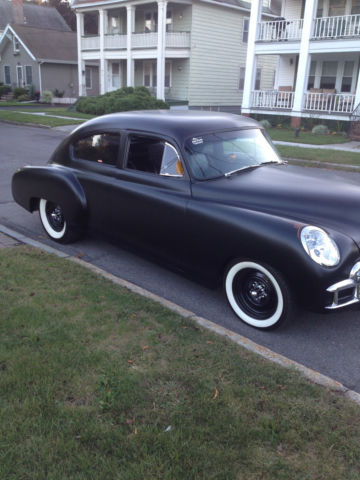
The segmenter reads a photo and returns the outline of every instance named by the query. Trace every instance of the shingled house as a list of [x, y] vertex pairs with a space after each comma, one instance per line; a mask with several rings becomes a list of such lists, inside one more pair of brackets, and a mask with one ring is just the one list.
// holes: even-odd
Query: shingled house
[[11, 87], [32, 87], [41, 93], [45, 90], [64, 92], [64, 97], [76, 98], [78, 90], [77, 55], [76, 33], [72, 32], [61, 15], [54, 8], [31, 4], [22, 4], [22, 0], [0, 0], [0, 55], [0, 82]]

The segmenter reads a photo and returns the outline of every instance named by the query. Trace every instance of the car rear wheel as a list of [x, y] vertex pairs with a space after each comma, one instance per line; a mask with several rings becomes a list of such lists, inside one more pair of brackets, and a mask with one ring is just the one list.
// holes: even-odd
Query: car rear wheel
[[289, 290], [286, 283], [280, 274], [271, 268], [251, 261], [234, 262], [227, 271], [225, 278], [225, 289], [228, 301], [236, 314], [242, 321], [254, 327], [261, 329], [273, 329], [283, 325], [289, 316], [292, 304]]
[[67, 220], [66, 220], [62, 206], [54, 202], [42, 198], [39, 203], [39, 213], [42, 224], [48, 236], [53, 240], [60, 243], [68, 243], [76, 240], [78, 236], [74, 228], [70, 226]]

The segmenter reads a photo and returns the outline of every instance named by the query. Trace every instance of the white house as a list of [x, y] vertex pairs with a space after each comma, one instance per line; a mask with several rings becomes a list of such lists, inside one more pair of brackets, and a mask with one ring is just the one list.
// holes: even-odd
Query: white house
[[[244, 84], [249, 22], [251, 3], [239, 0], [178, 0], [174, 1], [160, 0], [73, 0], [72, 6], [75, 10], [77, 18], [79, 74], [79, 95], [87, 95], [90, 81], [87, 65], [98, 66], [100, 94], [125, 86], [146, 86], [159, 99], [186, 102], [190, 108], [208, 108], [240, 113]], [[275, 74], [275, 60], [266, 56], [259, 59], [254, 81], [259, 90], [273, 90]], [[277, 17], [270, 9], [268, 0], [262, 12], [264, 21], [270, 21]], [[96, 16], [98, 26], [95, 35], [87, 29], [89, 15]]]
[[[281, 6], [281, 17], [275, 20], [266, 20], [262, 18], [262, 7], [260, 1], [253, 1], [251, 5], [247, 59], [242, 112], [246, 114], [254, 113], [291, 115], [293, 127], [299, 126], [302, 117], [311, 117], [350, 121], [354, 120], [360, 100], [359, 60], [360, 56], [360, 0], [283, 0]], [[277, 59], [277, 65], [274, 89], [256, 88], [256, 65], [264, 56]]]

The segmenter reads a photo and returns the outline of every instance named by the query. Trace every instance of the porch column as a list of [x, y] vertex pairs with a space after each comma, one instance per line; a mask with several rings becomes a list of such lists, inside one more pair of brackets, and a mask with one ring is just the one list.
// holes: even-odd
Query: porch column
[[104, 51], [105, 49], [105, 26], [107, 22], [107, 11], [104, 11], [104, 9], [99, 9], [99, 20], [100, 54], [100, 70], [99, 74], [100, 78], [99, 77], [100, 83], [100, 94], [104, 94], [106, 91], [106, 74], [105, 55]]
[[257, 29], [257, 25], [261, 20], [262, 7], [261, 6], [262, 2], [258, 1], [251, 1], [251, 11], [249, 25], [248, 42], [245, 73], [243, 96], [242, 102], [241, 113], [249, 115], [251, 104], [251, 93], [254, 87], [256, 74], [256, 66], [255, 45]]
[[165, 50], [166, 28], [166, 23], [167, 1], [162, 1], [158, 1], [158, 37], [157, 60], [157, 98], [161, 100], [165, 100]]
[[78, 86], [79, 96], [86, 96], [86, 89], [84, 84], [85, 82], [85, 63], [82, 58], [82, 37], [84, 33], [84, 14], [76, 12], [77, 30], [77, 44], [78, 66]]
[[130, 5], [126, 7], [127, 9], [127, 86], [135, 86], [134, 77], [134, 61], [132, 57], [132, 35], [134, 31], [135, 19], [135, 6]]
[[304, 101], [304, 94], [306, 90], [309, 70], [310, 66], [309, 44], [313, 28], [313, 22], [317, 0], [306, 0], [304, 14], [304, 20], [302, 34], [301, 38], [299, 59], [294, 98], [293, 108], [291, 116], [300, 118]]

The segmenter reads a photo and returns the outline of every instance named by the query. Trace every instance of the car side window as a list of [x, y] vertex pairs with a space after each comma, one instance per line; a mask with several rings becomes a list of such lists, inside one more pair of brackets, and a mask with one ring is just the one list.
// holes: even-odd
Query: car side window
[[112, 133], [102, 133], [100, 134], [96, 134], [84, 137], [76, 141], [73, 145], [73, 154], [75, 158], [108, 165], [116, 165], [117, 161], [120, 142], [120, 134]]
[[133, 170], [151, 173], [163, 176], [180, 177], [180, 178], [184, 176], [184, 171], [180, 157], [175, 147], [165, 140], [147, 137], [132, 135], [130, 138], [130, 142], [126, 167]]

